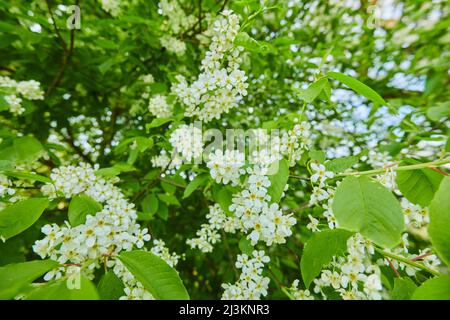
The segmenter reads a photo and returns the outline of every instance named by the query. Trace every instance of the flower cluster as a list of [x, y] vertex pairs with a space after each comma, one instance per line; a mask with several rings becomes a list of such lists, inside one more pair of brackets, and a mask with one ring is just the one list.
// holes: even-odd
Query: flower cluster
[[174, 130], [170, 136], [169, 141], [174, 149], [176, 153], [178, 153], [185, 162], [190, 162], [201, 157], [203, 152], [203, 140], [202, 133], [201, 129], [197, 128], [192, 124], [188, 125], [182, 124], [178, 128]]
[[291, 130], [283, 131], [281, 135], [275, 134], [269, 135], [267, 131], [263, 129], [256, 129], [252, 130], [252, 141], [250, 146], [250, 162], [262, 166], [267, 166], [275, 161], [279, 160], [284, 156], [289, 159], [290, 166], [294, 166], [296, 162], [300, 159], [304, 151], [309, 149], [312, 142], [311, 137], [311, 125], [305, 121], [300, 123], [295, 124]]
[[173, 86], [173, 91], [178, 97], [187, 107], [185, 114], [187, 116], [197, 116], [201, 120], [208, 122], [215, 118], [219, 119], [221, 114], [237, 106], [243, 96], [247, 95], [247, 77], [244, 71], [238, 69], [241, 62], [240, 53], [244, 48], [234, 46], [234, 41], [240, 27], [238, 16], [229, 11], [224, 11], [221, 16], [214, 20], [212, 41], [206, 54], [201, 67], [202, 72], [190, 86], [184, 77], [179, 74], [176, 78], [179, 83]]
[[319, 188], [323, 188], [325, 186], [325, 182], [327, 178], [333, 178], [334, 176], [333, 172], [327, 171], [324, 165], [316, 163], [311, 163], [311, 168], [314, 173], [311, 176], [311, 182], [316, 183], [314, 184], [318, 183], [319, 187]]
[[268, 169], [255, 166], [252, 168], [248, 168], [247, 172], [249, 176], [246, 183], [246, 189], [234, 195], [229, 209], [233, 212], [240, 222], [240, 230], [245, 233], [249, 233], [247, 237], [254, 246], [259, 241], [263, 241], [269, 246], [275, 243], [281, 244], [286, 242], [286, 238], [292, 234], [291, 227], [296, 224], [296, 219], [290, 214], [285, 215], [277, 203], [270, 204], [271, 197], [268, 193], [268, 188], [271, 184], [267, 175]]
[[269, 257], [265, 255], [264, 251], [253, 250], [251, 258], [247, 254], [238, 255], [235, 267], [242, 270], [238, 281], [234, 284], [222, 284], [224, 291], [222, 298], [224, 300], [259, 300], [262, 296], [266, 296], [268, 287], [270, 281], [269, 278], [262, 276], [263, 267], [270, 261]]
[[361, 235], [357, 234], [348, 239], [347, 244], [347, 249], [348, 255], [344, 256], [335, 257], [331, 263], [329, 268], [322, 270], [320, 277], [314, 280], [314, 292], [321, 295], [325, 298], [327, 298], [324, 287], [332, 287], [345, 300], [360, 300], [364, 299], [377, 300], [381, 300], [383, 289], [380, 276], [381, 273], [379, 267], [371, 262], [371, 257], [374, 253], [374, 248], [371, 242], [366, 240]]
[[186, 44], [181, 40], [175, 36], [195, 25], [197, 19], [192, 15], [186, 15], [184, 11], [176, 0], [163, 0], [158, 3], [158, 13], [168, 18], [161, 27], [162, 30], [169, 32], [169, 34], [165, 34], [160, 37], [160, 44], [170, 52], [177, 54], [175, 55], [181, 56], [186, 52]]
[[295, 125], [292, 129], [287, 132], [283, 132], [280, 143], [280, 148], [281, 154], [287, 156], [290, 162], [290, 166], [294, 166], [296, 162], [300, 159], [304, 151], [309, 149], [310, 145], [312, 144], [311, 135], [311, 127], [310, 123], [304, 121]]
[[209, 159], [207, 165], [210, 170], [211, 176], [216, 182], [226, 184], [231, 183], [231, 185], [236, 186], [239, 182], [240, 177], [242, 173], [245, 173], [245, 170], [241, 169], [245, 163], [245, 155], [237, 150], [227, 150], [223, 151], [219, 149], [209, 155]]
[[430, 221], [429, 214], [429, 209], [426, 207], [423, 208], [419, 205], [410, 203], [406, 198], [402, 198], [401, 202], [401, 206], [403, 210], [405, 221], [406, 226], [412, 229], [418, 229], [428, 225]]
[[160, 154], [156, 156], [152, 157], [151, 162], [153, 167], [158, 167], [162, 169], [166, 169], [168, 170], [175, 169], [180, 167], [182, 163], [182, 159], [178, 156], [176, 154], [171, 156], [173, 157], [171, 159], [165, 150], [161, 150]]
[[299, 280], [297, 279], [291, 284], [293, 285], [289, 288], [289, 292], [295, 300], [314, 300], [314, 296], [312, 296], [310, 291], [308, 289], [304, 290], [298, 288], [299, 284]]
[[24, 81], [18, 82], [8, 77], [4, 76], [0, 76], [0, 92], [5, 94], [4, 99], [8, 106], [11, 113], [15, 115], [19, 115], [26, 111], [22, 104], [23, 99], [32, 100], [44, 100], [44, 93], [40, 87], [40, 83], [34, 80]]
[[184, 11], [179, 4], [177, 0], [161, 0], [158, 4], [158, 13], [168, 18], [168, 22], [169, 26], [173, 33], [177, 34], [189, 28], [196, 23], [196, 18], [191, 15], [187, 16]]
[[172, 36], [168, 35], [163, 35], [165, 36], [160, 37], [160, 42], [163, 47], [167, 49], [167, 51], [175, 54], [179, 56], [181, 56], [185, 53], [186, 49], [186, 44], [182, 41]]
[[120, 15], [121, 11], [121, 4], [119, 0], [101, 0], [101, 3], [102, 9], [110, 14], [112, 15], [110, 16], [116, 17]]
[[154, 78], [152, 74], [146, 74], [141, 76], [140, 75], [140, 79], [144, 82], [144, 84], [150, 85], [154, 83]]
[[8, 177], [2, 174], [0, 174], [0, 198], [5, 197], [3, 196], [7, 195], [11, 196], [14, 195], [15, 191], [12, 187], [11, 189], [12, 184]]
[[181, 257], [178, 254], [174, 253], [170, 253], [168, 248], [165, 246], [165, 242], [162, 240], [154, 239], [153, 242], [153, 246], [150, 251], [165, 261], [169, 266], [174, 267], [177, 265]]
[[200, 229], [196, 233], [197, 237], [195, 238], [189, 239], [185, 242], [192, 248], [197, 248], [203, 252], [212, 252], [214, 244], [220, 241], [221, 237], [218, 231], [223, 230], [229, 233], [235, 233], [238, 226], [238, 220], [235, 218], [226, 216], [225, 214], [218, 204], [209, 207], [209, 212], [206, 216], [208, 223], [202, 224]]
[[158, 94], [156, 94], [149, 100], [148, 109], [151, 114], [157, 118], [167, 118], [172, 116], [172, 108], [167, 102], [166, 96]]
[[[109, 181], [96, 175], [95, 171], [98, 167], [93, 168], [86, 163], [79, 166], [64, 166], [54, 169], [51, 174], [52, 184], [48, 184], [41, 190], [45, 194], [54, 187], [54, 191], [49, 195], [61, 194], [68, 198], [78, 195], [85, 195], [104, 205], [102, 209], [93, 215], [87, 215], [85, 222], [77, 225], [71, 225], [67, 222], [61, 227], [55, 224], [42, 226], [42, 231], [45, 235], [44, 239], [36, 241], [33, 247], [34, 251], [43, 258], [48, 257], [62, 264], [75, 264], [84, 267], [83, 271], [88, 278], [93, 278], [94, 270], [105, 264], [109, 267], [114, 267], [114, 272], [125, 282], [135, 281], [126, 272], [126, 277], [116, 257], [122, 250], [128, 251], [135, 247], [143, 248], [145, 242], [151, 240], [147, 229], [141, 229], [140, 225], [136, 223], [137, 215], [133, 204], [128, 203], [119, 189]], [[58, 279], [66, 271], [64, 266], [46, 274], [45, 280]], [[136, 290], [142, 289], [137, 284]], [[159, 248], [157, 252], [163, 252]]]

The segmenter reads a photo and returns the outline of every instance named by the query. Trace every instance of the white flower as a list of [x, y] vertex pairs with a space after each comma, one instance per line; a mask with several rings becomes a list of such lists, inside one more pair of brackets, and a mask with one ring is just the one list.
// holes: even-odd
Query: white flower
[[311, 169], [312, 169], [314, 173], [311, 177], [311, 181], [314, 183], [319, 183], [319, 187], [324, 187], [326, 179], [334, 177], [334, 175], [332, 172], [326, 171], [326, 167], [321, 164], [313, 163], [311, 163]]
[[14, 95], [6, 95], [4, 98], [5, 102], [9, 105], [9, 111], [14, 114], [17, 115], [23, 114], [22, 113], [26, 110], [21, 106], [22, 100], [22, 99], [13, 94]]
[[266, 296], [268, 287], [270, 281], [269, 278], [262, 276], [262, 269], [266, 263], [270, 261], [269, 257], [265, 255], [264, 251], [253, 250], [252, 257], [248, 257], [246, 254], [238, 255], [235, 267], [242, 270], [238, 281], [234, 284], [222, 284], [224, 291], [221, 299], [228, 300], [242, 299], [245, 300], [255, 300], [260, 299], [261, 296]]
[[185, 53], [186, 49], [186, 44], [182, 41], [174, 37], [167, 35], [163, 35], [165, 36], [160, 37], [160, 42], [163, 47], [167, 49], [167, 51], [176, 54], [177, 56], [181, 56]]
[[200, 129], [196, 127], [192, 124], [188, 125], [182, 124], [177, 129], [173, 131], [169, 139], [170, 143], [177, 153], [181, 155], [182, 159], [189, 162], [193, 160], [201, 157], [203, 152], [203, 148], [202, 133]]
[[237, 150], [230, 150], [226, 149], [224, 154], [221, 150], [217, 150], [209, 155], [209, 159], [207, 165], [210, 170], [211, 176], [216, 182], [226, 184], [230, 183], [235, 186], [239, 183], [239, 179], [241, 175], [241, 169], [245, 163], [245, 155]]
[[17, 87], [16, 88], [18, 93], [20, 93], [25, 99], [32, 100], [43, 100], [44, 98], [44, 93], [40, 88], [40, 84], [38, 81], [32, 80], [28, 80], [30, 81], [21, 81], [17, 83]]
[[313, 232], [315, 232], [319, 231], [318, 227], [319, 220], [310, 215], [308, 215], [309, 220], [310, 218], [310, 222], [311, 223], [307, 224], [307, 228]]
[[[239, 21], [238, 16], [229, 12], [222, 12], [222, 16], [217, 17], [213, 24], [212, 33], [212, 41], [201, 63], [201, 68], [202, 72], [194, 82], [190, 85], [187, 83], [185, 78], [181, 76], [177, 76], [178, 83], [172, 87], [172, 91], [177, 95], [179, 99], [186, 107], [185, 116], [198, 116], [199, 119], [207, 122], [213, 119], [219, 119], [222, 113], [226, 113], [232, 108], [236, 107], [247, 93], [247, 85], [245, 82], [247, 78], [244, 71], [238, 69], [241, 62], [240, 53], [243, 49], [234, 45], [234, 40], [239, 31]], [[176, 44], [181, 47], [177, 39], [170, 39], [168, 38], [164, 40], [164, 45], [173, 46]]]
[[172, 107], [168, 104], [165, 96], [158, 94], [154, 96], [149, 100], [149, 102], [148, 109], [151, 114], [158, 118], [167, 118], [172, 116]]

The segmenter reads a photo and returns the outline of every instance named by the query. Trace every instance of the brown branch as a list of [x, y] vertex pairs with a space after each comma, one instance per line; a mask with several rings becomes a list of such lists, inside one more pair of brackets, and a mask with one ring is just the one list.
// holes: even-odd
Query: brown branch
[[198, 3], [199, 8], [198, 17], [199, 31], [201, 34], [202, 30], [202, 0], [198, 0], [199, 5]]
[[412, 258], [411, 261], [415, 261], [413, 262], [420, 260], [421, 260], [426, 257], [432, 255], [432, 253], [430, 252], [426, 253], [425, 253], [416, 257]]
[[14, 73], [15, 71], [14, 69], [7, 67], [3, 66], [0, 66], [0, 71], [8, 71], [6, 72]]
[[391, 260], [386, 257], [385, 258], [388, 262], [391, 268], [394, 272], [396, 276], [397, 277], [401, 277], [398, 271], [394, 266], [391, 261]]
[[446, 176], [450, 176], [450, 174], [441, 170], [437, 168], [431, 167], [428, 168], [442, 175]]
[[51, 1], [47, 0], [46, 1], [47, 8], [51, 18], [53, 27], [55, 31], [57, 37], [60, 42], [64, 52], [67, 52], [67, 45], [60, 33], [55, 20], [53, 13], [51, 9], [50, 2]]
[[173, 181], [165, 179], [159, 176], [158, 178], [161, 182], [165, 182], [166, 183], [180, 188], [185, 189], [186, 187]]
[[[58, 73], [55, 77], [47, 90], [45, 95], [48, 96], [61, 82], [65, 72], [66, 68], [70, 61], [73, 54], [74, 49], [75, 29], [72, 29], [70, 33], [70, 40], [69, 49], [67, 49], [67, 46], [60, 34], [55, 22], [53, 18], [52, 18], [58, 37], [62, 40], [62, 44], [64, 52], [63, 57], [62, 63], [60, 69]], [[46, 0], [50, 13], [52, 14], [49, 6], [49, 2], [50, 1]], [[79, 0], [76, 0], [76, 5], [79, 5]]]

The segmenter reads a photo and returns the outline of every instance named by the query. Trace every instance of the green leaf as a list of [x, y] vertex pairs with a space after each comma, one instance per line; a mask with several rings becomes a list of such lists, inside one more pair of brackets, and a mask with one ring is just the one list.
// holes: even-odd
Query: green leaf
[[163, 202], [159, 202], [158, 211], [157, 210], [157, 215], [165, 221], [167, 221], [169, 213], [168, 210], [168, 206]]
[[346, 169], [350, 168], [359, 162], [359, 158], [356, 156], [348, 156], [346, 157], [336, 158], [325, 163], [325, 168], [326, 166], [327, 171], [331, 171], [336, 173], [345, 171]]
[[22, 172], [14, 171], [3, 171], [2, 173], [8, 176], [26, 180], [37, 181], [46, 183], [50, 183], [53, 181], [49, 178], [35, 173]]
[[310, 150], [309, 153], [309, 157], [313, 160], [317, 161], [321, 163], [324, 163], [326, 159], [326, 154], [324, 151], [316, 150]]
[[322, 78], [312, 83], [307, 89], [299, 91], [299, 98], [300, 98], [306, 102], [309, 103], [313, 102], [319, 95], [322, 91], [327, 83], [328, 83], [328, 79], [326, 78]]
[[289, 165], [286, 159], [282, 159], [276, 163], [274, 167], [269, 168], [269, 175], [268, 177], [271, 183], [268, 189], [268, 193], [271, 197], [271, 202], [280, 202], [285, 187], [289, 177]]
[[159, 194], [157, 195], [160, 200], [164, 202], [168, 205], [173, 205], [180, 206], [180, 204], [178, 200], [174, 195], [170, 194]]
[[0, 211], [0, 237], [6, 240], [24, 231], [36, 222], [50, 202], [45, 198], [31, 198], [16, 203]]
[[348, 177], [343, 180], [336, 190], [335, 197], [333, 203], [333, 211], [339, 226], [341, 228], [360, 233], [378, 245], [385, 247], [392, 247], [399, 243], [401, 239], [401, 234], [404, 229], [404, 220], [402, 210], [397, 200], [394, 195], [380, 184], [372, 181], [364, 176], [359, 177]]
[[391, 293], [391, 299], [394, 300], [409, 300], [413, 294], [417, 287], [413, 281], [409, 278], [395, 278], [394, 281], [394, 287]]
[[80, 277], [75, 279], [52, 282], [47, 283], [33, 290], [28, 294], [26, 296], [26, 300], [99, 300], [99, 296], [95, 286], [91, 281], [81, 274]]
[[96, 176], [109, 177], [113, 177], [118, 175], [122, 173], [123, 172], [129, 172], [134, 171], [137, 169], [135, 167], [127, 163], [117, 163], [111, 167], [103, 168], [100, 169], [94, 172]]
[[0, 160], [0, 171], [3, 171], [3, 174], [6, 171], [13, 170], [14, 166], [14, 163], [12, 161], [8, 160]]
[[102, 206], [97, 202], [93, 199], [87, 195], [81, 194], [82, 195], [77, 195], [73, 197], [69, 205], [68, 212], [68, 216], [71, 226], [77, 226], [81, 224], [85, 223], [87, 215], [94, 215], [102, 210]]
[[232, 198], [233, 194], [232, 193], [227, 187], [224, 187], [217, 185], [213, 187], [213, 197], [214, 201], [218, 203], [223, 211], [229, 216], [232, 216], [233, 214], [234, 213], [230, 212], [229, 208], [232, 203]]
[[39, 154], [43, 149], [42, 145], [36, 138], [29, 136], [18, 138], [13, 141], [13, 145], [15, 153], [18, 160], [22, 161], [26, 161], [35, 158], [37, 154]]
[[430, 210], [430, 223], [428, 228], [428, 232], [435, 250], [439, 255], [440, 258], [450, 267], [450, 177], [444, 177], [438, 190], [435, 194], [429, 208]]
[[450, 300], [450, 276], [443, 275], [437, 278], [433, 278], [426, 281], [419, 287], [417, 289], [412, 296], [412, 300]]
[[163, 125], [174, 120], [173, 118], [154, 118], [150, 124], [146, 124], [146, 129], [148, 133], [149, 129], [158, 127]]
[[340, 256], [347, 252], [347, 241], [349, 237], [353, 235], [353, 233], [342, 229], [334, 229], [314, 233], [305, 245], [300, 265], [302, 277], [306, 287], [308, 288], [315, 277], [319, 275], [323, 267], [329, 264], [334, 256]]
[[176, 270], [171, 267], [163, 260], [157, 256], [149, 252], [134, 250], [136, 251], [122, 252], [119, 256], [119, 258], [130, 272], [135, 276], [138, 281], [142, 283], [145, 288], [157, 299], [164, 300], [188, 300], [189, 296]]
[[188, 197], [200, 186], [208, 179], [208, 174], [203, 174], [196, 176], [187, 186], [183, 195], [183, 199], [187, 198]]
[[253, 252], [254, 248], [252, 245], [250, 240], [245, 237], [242, 237], [239, 242], [238, 246], [242, 253], [246, 254], [249, 256], [251, 256], [252, 252]]
[[21, 263], [10, 264], [2, 267], [0, 267], [0, 300], [10, 299], [15, 297], [23, 288], [47, 272], [57, 267], [59, 264], [52, 260], [40, 260], [36, 261], [32, 261]]
[[[397, 171], [397, 177], [396, 179], [398, 187], [402, 194], [411, 202], [415, 204], [418, 204], [423, 207], [428, 206], [439, 186], [443, 177], [444, 176], [428, 168], [424, 168], [422, 169]], [[412, 159], [407, 159], [402, 161], [401, 165], [409, 165], [418, 164], [422, 162]]]
[[234, 42], [235, 44], [236, 45], [244, 47], [247, 50], [251, 52], [266, 54], [270, 52], [275, 53], [277, 52], [276, 48], [272, 46], [269, 42], [263, 41], [258, 41], [253, 38], [250, 36], [245, 32], [241, 32], [237, 34], [237, 35]]
[[436, 105], [438, 106], [432, 107], [427, 109], [427, 114], [428, 118], [434, 121], [438, 121], [443, 118], [446, 117], [450, 116], [450, 102], [446, 102]]
[[147, 150], [152, 148], [154, 144], [154, 142], [152, 138], [142, 137], [143, 136], [138, 136], [133, 140], [135, 140], [137, 148], [140, 152], [143, 152]]
[[156, 213], [158, 209], [159, 202], [157, 197], [153, 194], [147, 194], [143, 199], [141, 203], [141, 206], [143, 211], [152, 215]]
[[350, 88], [356, 92], [364, 96], [378, 105], [387, 105], [386, 101], [376, 92], [372, 89], [363, 83], [351, 77], [341, 73], [335, 72], [328, 72], [328, 76], [333, 78], [348, 86]]
[[124, 285], [121, 280], [117, 277], [113, 271], [109, 271], [104, 274], [99, 283], [97, 287], [98, 294], [102, 300], [117, 300], [124, 295]]

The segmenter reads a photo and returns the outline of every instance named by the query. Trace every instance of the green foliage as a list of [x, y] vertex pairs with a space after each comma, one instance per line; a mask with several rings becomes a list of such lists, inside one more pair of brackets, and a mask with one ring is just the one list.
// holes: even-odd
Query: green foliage
[[50, 202], [44, 198], [34, 198], [23, 200], [10, 206], [0, 212], [0, 238], [6, 240], [24, 231], [36, 222]]
[[417, 287], [413, 281], [411, 279], [407, 278], [395, 278], [394, 281], [394, 287], [391, 294], [391, 298], [394, 300], [410, 300]]
[[358, 156], [349, 156], [347, 157], [337, 158], [327, 162], [325, 164], [327, 170], [331, 171], [336, 173], [345, 171], [345, 170], [350, 168], [359, 162], [359, 160]]
[[[379, 266], [382, 290], [384, 299], [449, 299], [447, 269], [450, 264], [449, 139], [450, 104], [448, 47], [449, 10], [446, 1], [398, 1], [383, 8], [384, 1], [362, 2], [356, 10], [354, 1], [167, 0], [170, 10], [164, 13], [164, 1], [120, 0], [81, 2], [81, 22], [78, 30], [68, 27], [69, 7], [77, 2], [0, 0], [0, 299], [11, 299], [18, 295], [31, 299], [97, 299], [112, 300], [127, 297], [129, 284], [112, 265], [117, 258], [156, 299], [219, 299], [224, 292], [222, 285], [236, 283], [243, 271], [235, 266], [238, 255], [262, 251], [270, 258], [261, 275], [271, 279], [265, 299], [283, 299], [301, 296], [307, 288], [315, 299], [343, 299], [345, 294], [328, 285], [317, 295], [313, 281], [325, 270], [342, 273], [332, 257], [349, 258], [348, 240], [361, 239], [364, 263]], [[284, 221], [258, 202], [266, 196], [264, 187], [253, 188], [254, 216], [243, 229], [230, 226], [234, 218], [242, 226], [241, 212], [229, 208], [248, 187], [249, 174], [243, 174], [233, 183], [217, 182], [206, 163], [181, 163], [181, 154], [175, 155], [171, 136], [180, 125], [197, 124], [206, 113], [205, 100], [220, 101], [224, 92], [210, 86], [205, 71], [230, 73], [228, 62], [234, 59], [244, 80], [240, 99], [210, 106], [224, 113], [200, 124], [203, 132], [211, 130], [225, 138], [230, 130], [266, 129], [282, 131], [283, 159], [271, 165], [266, 205], [279, 209]], [[100, 212], [118, 212], [117, 202], [112, 206], [103, 198], [112, 194], [125, 206], [124, 219], [139, 223], [128, 230], [133, 246], [110, 245], [94, 258], [59, 260], [45, 251], [63, 251], [64, 243], [38, 240], [66, 236], [68, 228], [83, 233], [87, 215], [97, 218]], [[223, 52], [210, 70], [202, 63], [215, 36], [213, 25], [225, 8], [237, 13], [240, 25], [231, 44], [238, 50]], [[92, 165], [96, 173], [90, 181], [102, 186], [89, 193], [79, 188], [87, 177], [63, 175], [62, 182], [73, 181], [66, 190], [53, 179], [62, 166]], [[257, 223], [262, 224], [261, 233], [275, 234], [276, 226], [288, 222], [292, 225], [276, 234], [276, 242], [268, 244], [260, 238], [254, 246], [250, 235]], [[79, 267], [87, 277], [81, 277], [81, 289], [68, 289], [67, 269]], [[212, 252], [203, 252], [188, 243], [200, 235], [210, 238]], [[176, 88], [182, 76], [190, 87], [197, 79], [195, 91], [185, 100]], [[30, 80], [38, 81], [42, 97], [30, 99]], [[92, 248], [81, 242], [74, 251], [89, 251], [102, 246], [92, 238]], [[192, 116], [188, 105], [200, 95], [199, 112]], [[369, 281], [358, 281], [354, 289], [373, 300], [364, 290]], [[48, 271], [62, 270], [61, 278], [41, 279]], [[397, 3], [401, 9], [401, 17], [385, 17], [385, 12], [393, 12]], [[227, 217], [211, 217], [210, 208], [220, 208]], [[239, 170], [255, 169], [247, 155]], [[188, 135], [180, 137], [186, 150], [194, 146]], [[218, 149], [229, 145], [227, 139], [214, 139]], [[175, 252], [178, 261], [172, 269], [166, 262]], [[163, 251], [154, 250], [158, 240], [164, 241]], [[297, 278], [299, 292], [289, 289]], [[437, 266], [434, 252], [445, 265]], [[61, 263], [44, 260], [50, 256]], [[121, 238], [113, 231], [109, 237]]]
[[57, 262], [50, 260], [42, 260], [40, 261], [32, 261], [21, 263], [7, 265], [0, 268], [0, 300], [11, 299], [15, 297], [25, 287], [48, 271], [58, 266]]
[[133, 251], [129, 252], [125, 252], [120, 255], [120, 259], [128, 269], [144, 286], [156, 299], [178, 299], [182, 300], [189, 299], [189, 296], [177, 272], [172, 268], [162, 259], [149, 252], [139, 251]]
[[42, 285], [30, 291], [26, 296], [26, 300], [99, 300], [99, 296], [95, 286], [90, 280], [85, 277], [86, 276], [81, 275], [78, 284], [77, 281], [79, 280], [74, 280], [73, 287], [65, 281], [50, 282]]
[[101, 300], [116, 300], [120, 298], [120, 297], [124, 295], [124, 286], [121, 280], [115, 275], [113, 271], [107, 271], [102, 277], [98, 284], [97, 289], [99, 296]]
[[69, 221], [72, 226], [76, 226], [84, 223], [88, 215], [94, 216], [97, 212], [101, 211], [102, 207], [100, 204], [90, 197], [86, 195], [78, 195], [73, 197], [69, 205], [68, 211], [68, 215]]
[[404, 229], [404, 222], [401, 208], [397, 200], [392, 193], [382, 186], [366, 177], [348, 177], [343, 180], [336, 190], [335, 198], [333, 202], [333, 211], [341, 228], [360, 233], [380, 246], [388, 247], [392, 247], [400, 242], [401, 234]]
[[299, 92], [299, 98], [303, 100], [308, 103], [310, 103], [314, 101], [319, 95], [328, 83], [328, 79], [326, 78], [321, 78], [313, 83], [305, 90]]
[[300, 262], [302, 278], [307, 288], [308, 288], [315, 277], [320, 274], [322, 268], [330, 263], [333, 258], [345, 254], [347, 247], [347, 241], [349, 237], [353, 235], [353, 233], [345, 230], [337, 229], [329, 230], [316, 233], [306, 242], [302, 256], [301, 263]]
[[348, 86], [350, 88], [356, 92], [364, 96], [373, 102], [378, 106], [385, 105], [387, 104], [383, 98], [376, 92], [371, 88], [363, 83], [351, 77], [341, 73], [335, 72], [328, 72], [328, 76], [333, 78]]
[[433, 245], [442, 260], [449, 266], [450, 266], [450, 210], [450, 177], [445, 177], [442, 181], [440, 186], [433, 199], [430, 205], [430, 224], [428, 230]]
[[[428, 168], [414, 170], [402, 171], [397, 172], [397, 180], [398, 188], [402, 193], [410, 202], [424, 206], [429, 205], [443, 177], [442, 175]], [[411, 165], [420, 163], [419, 161], [412, 159], [405, 159], [400, 165]]]
[[288, 162], [284, 159], [283, 159], [278, 162], [274, 163], [274, 164], [270, 170], [272, 174], [268, 176], [271, 183], [270, 187], [268, 189], [268, 193], [271, 197], [272, 201], [276, 202], [280, 201], [289, 177], [289, 166]]
[[443, 275], [437, 278], [430, 279], [425, 282], [419, 287], [416, 290], [412, 296], [412, 300], [450, 300], [450, 276]]

